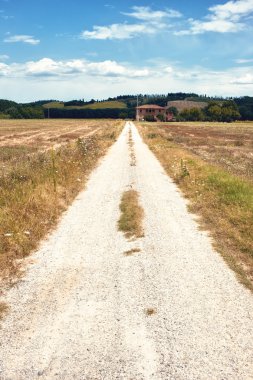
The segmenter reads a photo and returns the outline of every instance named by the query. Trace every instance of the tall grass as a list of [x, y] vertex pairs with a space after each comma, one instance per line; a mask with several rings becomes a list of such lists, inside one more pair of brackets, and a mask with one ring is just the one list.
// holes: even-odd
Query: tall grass
[[44, 152], [32, 152], [24, 147], [17, 152], [17, 148], [2, 148], [2, 162], [5, 157], [5, 164], [0, 175], [0, 277], [7, 279], [19, 274], [20, 259], [26, 256], [37, 247], [38, 243], [55, 225], [60, 215], [84, 186], [85, 180], [98, 161], [105, 153], [108, 148], [115, 140], [122, 128], [123, 123], [115, 124], [115, 123], [100, 130], [94, 135], [84, 139], [80, 139], [58, 149]]

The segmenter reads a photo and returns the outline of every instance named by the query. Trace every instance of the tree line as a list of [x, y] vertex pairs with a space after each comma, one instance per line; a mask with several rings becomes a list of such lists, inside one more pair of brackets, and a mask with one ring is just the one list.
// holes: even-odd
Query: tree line
[[[202, 109], [197, 108], [187, 109], [180, 112], [172, 106], [170, 110], [174, 115], [175, 120], [201, 121], [199, 120], [213, 121], [253, 120], [253, 97], [246, 96], [235, 98], [231, 98], [209, 97], [205, 95], [198, 95], [194, 93], [189, 93], [180, 92], [176, 93], [143, 95], [138, 95], [138, 105], [150, 104], [154, 104], [162, 106], [166, 106], [168, 101], [179, 100], [189, 100], [197, 102], [204, 101], [208, 104], [206, 108]], [[43, 108], [43, 105], [56, 100], [41, 100], [30, 103], [18, 103], [8, 100], [0, 99], [0, 118], [21, 119], [34, 119], [51, 117], [52, 118], [135, 118], [135, 108], [137, 104], [137, 99], [136, 95], [120, 95], [116, 97], [105, 99], [107, 101], [121, 101], [126, 104], [126, 108], [119, 109], [115, 108], [99, 109], [80, 109], [50, 108], [49, 113], [47, 109]], [[80, 106], [92, 104], [96, 102], [93, 98], [88, 102], [82, 99], [63, 102], [65, 106]]]
[[228, 100], [223, 102], [214, 101], [210, 101], [206, 107], [202, 109], [198, 108], [185, 109], [180, 112], [179, 113], [175, 107], [170, 107], [169, 111], [174, 114], [175, 120], [180, 121], [209, 121], [226, 122], [230, 122], [242, 119], [239, 109], [238, 105], [232, 100]]

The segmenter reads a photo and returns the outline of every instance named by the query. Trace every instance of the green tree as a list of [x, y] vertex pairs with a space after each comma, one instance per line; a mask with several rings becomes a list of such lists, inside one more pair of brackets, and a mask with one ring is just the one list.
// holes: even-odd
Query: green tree
[[14, 107], [11, 107], [7, 109], [6, 108], [5, 113], [9, 115], [11, 119], [22, 119], [23, 117], [21, 113], [19, 112], [18, 108]]
[[165, 121], [165, 116], [162, 114], [158, 114], [157, 117], [157, 119], [163, 122]]
[[177, 108], [173, 106], [168, 108], [168, 112], [174, 115], [175, 116], [177, 116], [179, 113]]
[[184, 120], [187, 121], [198, 121], [203, 120], [204, 116], [202, 111], [198, 108], [192, 108], [190, 109], [186, 109], [180, 112], [179, 116]]

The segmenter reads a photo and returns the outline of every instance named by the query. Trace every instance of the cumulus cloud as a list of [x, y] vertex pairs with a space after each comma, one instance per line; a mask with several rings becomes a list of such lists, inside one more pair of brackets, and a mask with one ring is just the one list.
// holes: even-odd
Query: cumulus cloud
[[40, 41], [39, 39], [35, 39], [33, 36], [27, 35], [12, 35], [14, 36], [9, 36], [3, 40], [5, 41], [3, 42], [10, 43], [16, 43], [20, 42], [30, 44], [32, 45], [36, 45], [40, 43]]
[[28, 77], [41, 78], [39, 77], [57, 78], [62, 79], [70, 77], [76, 77], [80, 75], [93, 78], [96, 77], [121, 78], [136, 78], [147, 77], [150, 73], [149, 69], [145, 68], [135, 68], [125, 64], [124, 65], [112, 60], [107, 60], [98, 62], [94, 62], [83, 59], [76, 59], [65, 61], [56, 61], [50, 58], [44, 58], [37, 61], [29, 61], [23, 64], [13, 63], [9, 65], [0, 62], [0, 76]]
[[203, 20], [199, 20], [189, 19], [188, 21], [191, 26], [187, 29], [175, 32], [176, 35], [180, 35], [201, 34], [208, 32], [227, 33], [234, 33], [243, 30], [246, 26], [247, 17], [251, 16], [253, 12], [253, 0], [237, 0], [233, 1], [229, 1], [224, 4], [218, 5], [213, 6], [209, 8], [209, 13]]

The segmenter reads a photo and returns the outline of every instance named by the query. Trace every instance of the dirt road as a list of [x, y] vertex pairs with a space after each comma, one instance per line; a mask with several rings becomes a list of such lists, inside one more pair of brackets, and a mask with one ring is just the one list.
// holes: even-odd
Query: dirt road
[[[234, 380], [253, 380], [253, 295], [241, 286], [221, 258], [213, 249], [206, 233], [199, 230], [194, 217], [187, 212], [186, 203], [175, 186], [166, 175], [158, 162], [142, 141], [134, 125], [128, 122], [120, 137], [91, 177], [85, 190], [78, 197], [65, 215], [56, 230], [34, 255], [27, 274], [6, 296], [12, 310], [3, 323], [0, 332], [0, 379], [8, 380], [53, 379], [103, 380], [126, 379]], [[120, 199], [123, 192], [130, 188], [139, 191], [141, 203], [145, 213], [144, 238], [129, 242], [117, 229]], [[132, 131], [136, 161], [135, 167], [130, 165], [128, 138], [130, 128]], [[131, 248], [141, 249], [130, 257], [123, 254]], [[148, 316], [147, 309], [153, 310]]]

